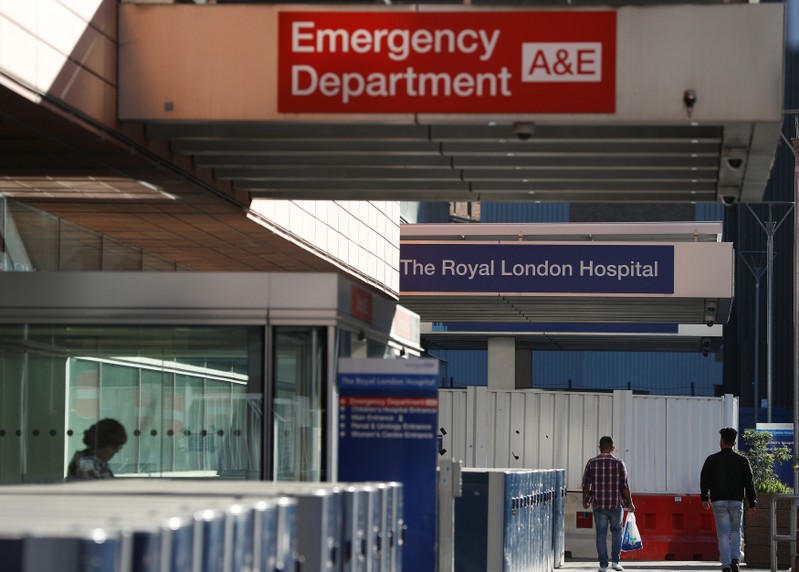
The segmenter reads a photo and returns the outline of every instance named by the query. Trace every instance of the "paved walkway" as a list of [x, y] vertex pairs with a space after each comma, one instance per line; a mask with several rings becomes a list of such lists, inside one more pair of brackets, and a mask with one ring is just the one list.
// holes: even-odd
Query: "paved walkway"
[[[700, 572], [721, 572], [721, 567], [719, 563], [703, 561], [635, 561], [625, 562], [621, 562], [627, 572], [652, 572], [675, 571]], [[566, 571], [583, 571], [587, 572], [591, 571], [595, 572], [598, 568], [598, 563], [594, 561], [577, 561], [567, 559], [563, 567], [557, 570]], [[758, 568], [750, 568], [745, 565], [741, 565], [741, 572], [770, 572], [770, 569]]]

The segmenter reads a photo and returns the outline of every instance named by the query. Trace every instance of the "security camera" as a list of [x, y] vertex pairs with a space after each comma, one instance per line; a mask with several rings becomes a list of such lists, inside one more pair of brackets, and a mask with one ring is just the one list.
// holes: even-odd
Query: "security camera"
[[513, 126], [514, 135], [520, 140], [526, 141], [530, 139], [534, 132], [534, 125], [531, 123], [521, 123], [515, 123]]
[[724, 147], [722, 151], [720, 167], [721, 171], [720, 178], [725, 181], [724, 185], [734, 186], [741, 181], [744, 171], [748, 154], [747, 148], [739, 147]]
[[718, 197], [721, 202], [726, 206], [734, 205], [739, 201], [739, 197], [737, 189], [720, 189], [718, 193]]

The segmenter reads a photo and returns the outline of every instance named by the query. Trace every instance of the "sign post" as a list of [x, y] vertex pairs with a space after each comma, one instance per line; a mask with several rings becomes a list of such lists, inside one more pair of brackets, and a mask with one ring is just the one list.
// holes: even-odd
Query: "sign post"
[[438, 361], [430, 359], [365, 359], [343, 358], [339, 362], [339, 479], [348, 482], [373, 481], [395, 481], [403, 483], [405, 534], [403, 553], [403, 571], [436, 570], [436, 498], [437, 482], [436, 431], [438, 407]]

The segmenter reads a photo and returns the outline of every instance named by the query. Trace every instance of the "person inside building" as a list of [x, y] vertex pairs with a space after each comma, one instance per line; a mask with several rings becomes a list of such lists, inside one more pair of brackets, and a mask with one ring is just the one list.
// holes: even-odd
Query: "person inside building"
[[723, 572], [738, 572], [741, 555], [741, 533], [743, 517], [743, 500], [745, 495], [748, 502], [750, 512], [754, 512], [757, 502], [751, 466], [747, 458], [733, 450], [736, 442], [737, 432], [735, 428], [727, 427], [720, 430], [720, 451], [707, 457], [700, 474], [700, 490], [704, 508], [708, 509], [712, 507], [715, 519], [720, 560]]
[[[583, 501], [584, 508], [592, 507], [596, 530], [596, 544], [599, 562], [599, 572], [606, 572], [609, 565], [613, 570], [620, 571], [624, 570], [620, 562], [622, 539], [623, 508], [626, 506], [630, 512], [634, 512], [635, 508], [629, 488], [626, 465], [624, 461], [614, 456], [614, 449], [613, 439], [609, 436], [603, 436], [599, 442], [600, 454], [587, 461], [582, 481]], [[608, 527], [611, 532], [611, 553], [609, 558], [607, 547], [607, 539]]]
[[120, 450], [127, 440], [127, 434], [122, 424], [112, 418], [106, 418], [99, 421], [84, 431], [83, 441], [87, 449], [76, 452], [69, 464], [67, 472], [68, 479], [106, 479], [115, 477], [107, 462]]

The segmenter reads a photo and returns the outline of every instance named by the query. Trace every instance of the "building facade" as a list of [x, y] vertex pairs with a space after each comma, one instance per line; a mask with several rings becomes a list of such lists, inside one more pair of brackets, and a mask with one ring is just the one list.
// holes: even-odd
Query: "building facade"
[[[541, 199], [548, 220], [674, 220], [698, 216], [689, 201], [760, 201], [782, 117], [782, 93], [773, 86], [781, 69], [781, 9], [745, 4], [601, 8], [552, 14], [510, 4], [497, 14], [494, 35], [473, 34], [469, 27], [494, 9], [453, 4], [433, 8], [331, 5], [291, 9], [275, 4], [257, 7], [72, 0], [39, 0], [0, 4], [0, 219], [2, 271], [40, 276], [0, 280], [3, 390], [0, 444], [5, 480], [39, 480], [58, 474], [87, 426], [105, 416], [122, 417], [138, 445], [119, 458], [121, 472], [220, 474], [310, 480], [335, 478], [335, 360], [339, 357], [395, 357], [420, 354], [418, 316], [402, 308], [399, 259], [400, 221], [421, 220], [447, 203], [480, 203], [482, 221], [502, 204]], [[415, 57], [425, 55], [425, 30], [457, 16], [464, 26], [449, 65], [466, 63], [477, 48], [469, 38], [483, 37], [484, 60], [490, 60], [495, 40], [512, 35], [518, 18], [553, 18], [587, 34], [607, 73], [598, 80], [596, 69], [540, 98], [512, 98], [513, 117], [489, 98], [462, 98], [468, 77], [454, 80], [450, 101], [370, 103], [353, 111], [322, 97], [311, 109], [300, 96], [285, 98], [285, 65], [308, 71], [307, 23], [354, 21], [390, 26], [398, 12], [418, 26]], [[267, 291], [258, 274], [291, 273], [282, 302], [256, 297], [249, 308], [212, 302], [234, 297], [208, 273], [246, 273], [240, 296]], [[125, 273], [112, 282], [96, 274], [87, 287], [73, 272], [181, 274], [168, 296]], [[751, 50], [708, 37], [704, 27], [720, 22], [729, 36], [758, 38]], [[735, 51], [735, 70], [747, 69], [747, 81], [734, 80], [737, 99], [729, 99], [732, 63], [717, 60], [719, 50]], [[286, 30], [297, 35], [290, 58], [276, 40]], [[664, 38], [656, 49], [639, 37], [641, 28]], [[452, 208], [457, 220], [476, 219], [479, 209]], [[233, 448], [222, 444], [247, 432], [249, 445]], [[64, 452], [53, 465], [43, 461], [51, 447]], [[129, 295], [106, 299], [101, 284]], [[312, 286], [333, 281], [325, 299]], [[330, 78], [321, 91], [342, 94]], [[192, 312], [169, 312], [193, 299]], [[674, 26], [685, 30], [684, 38], [671, 39]], [[237, 460], [218, 457], [221, 449], [235, 453]], [[630, 196], [648, 205], [630, 209]], [[135, 404], [134, 415], [122, 414], [127, 403]], [[366, 46], [356, 38], [353, 54]], [[490, 77], [504, 82], [502, 69]], [[21, 305], [33, 293], [36, 304]]]

